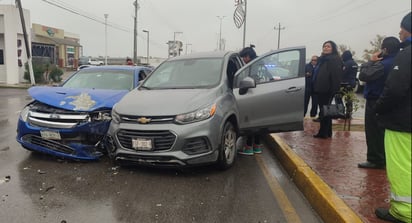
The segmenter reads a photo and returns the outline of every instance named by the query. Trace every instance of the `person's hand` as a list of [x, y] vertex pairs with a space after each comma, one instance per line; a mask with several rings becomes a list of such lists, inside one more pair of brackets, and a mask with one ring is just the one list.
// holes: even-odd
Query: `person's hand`
[[373, 53], [370, 60], [374, 62], [376, 61], [380, 61], [384, 58], [380, 57], [381, 53], [380, 51]]
[[309, 72], [306, 72], [306, 77], [311, 77], [313, 75]]

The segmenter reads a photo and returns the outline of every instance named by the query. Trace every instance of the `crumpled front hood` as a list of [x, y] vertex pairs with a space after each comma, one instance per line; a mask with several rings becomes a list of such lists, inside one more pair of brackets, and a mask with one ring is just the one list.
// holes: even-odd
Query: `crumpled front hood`
[[79, 89], [59, 87], [41, 87], [37, 86], [35, 87], [31, 87], [28, 92], [32, 98], [43, 103], [59, 108], [68, 110], [81, 111], [91, 111], [102, 108], [112, 108], [114, 104], [118, 102], [128, 91], [126, 90], [113, 90], [91, 89]]

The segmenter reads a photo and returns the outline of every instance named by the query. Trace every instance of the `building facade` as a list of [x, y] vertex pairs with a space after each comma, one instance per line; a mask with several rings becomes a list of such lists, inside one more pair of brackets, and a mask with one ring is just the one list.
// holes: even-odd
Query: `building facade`
[[71, 33], [63, 31], [65, 30], [38, 24], [32, 23], [32, 48], [33, 60], [45, 63], [55, 64], [61, 68], [73, 69], [77, 68], [81, 50], [80, 39], [78, 35]]
[[[15, 84], [26, 81], [23, 78], [25, 68], [24, 65], [27, 61], [27, 56], [19, 11], [15, 5], [0, 5], [0, 83]], [[27, 31], [29, 48], [30, 48], [30, 26], [31, 22], [30, 18], [30, 14], [28, 10], [23, 10], [25, 25]]]
[[[77, 69], [79, 59], [82, 49], [79, 35], [73, 34], [60, 29], [39, 24], [31, 24], [30, 14], [29, 10], [23, 9], [23, 13], [25, 22], [25, 27], [27, 34], [27, 39], [33, 63], [43, 63], [54, 64], [61, 68], [68, 69]], [[28, 60], [20, 14], [18, 8], [14, 5], [0, 5], [0, 83], [13, 84], [23, 83], [29, 81], [24, 79], [25, 65]]]

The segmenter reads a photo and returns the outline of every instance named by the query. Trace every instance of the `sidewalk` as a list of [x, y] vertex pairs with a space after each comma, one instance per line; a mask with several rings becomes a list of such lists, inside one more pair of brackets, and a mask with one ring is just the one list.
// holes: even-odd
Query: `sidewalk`
[[366, 146], [365, 137], [362, 126], [364, 120], [354, 119], [351, 123], [351, 131], [341, 131], [343, 123], [334, 120], [333, 135], [331, 139], [317, 139], [312, 136], [318, 132], [319, 124], [309, 119], [304, 120], [304, 131], [273, 134], [271, 135], [275, 142], [275, 153], [285, 169], [316, 211], [326, 223], [333, 222], [333, 223], [346, 222], [385, 223], [374, 215], [374, 210], [378, 207], [389, 207], [389, 200], [390, 190], [385, 170], [363, 169], [357, 167], [358, 163], [366, 161]]
[[[25, 82], [27, 83], [10, 84], [4, 83], [0, 83], [0, 88], [16, 88], [27, 89], [33, 86], [30, 82]], [[71, 74], [75, 72], [76, 71], [64, 71], [64, 72], [62, 76], [62, 81], [66, 80]], [[37, 84], [34, 86], [44, 86], [48, 85], [48, 84]], [[51, 86], [51, 84], [49, 84], [49, 85]]]

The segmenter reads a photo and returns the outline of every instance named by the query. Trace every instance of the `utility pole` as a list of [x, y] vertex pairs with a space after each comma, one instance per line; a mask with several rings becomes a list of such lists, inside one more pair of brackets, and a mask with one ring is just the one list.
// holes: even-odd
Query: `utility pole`
[[28, 60], [29, 71], [31, 83], [33, 85], [35, 85], [35, 81], [32, 63], [31, 53], [30, 55], [31, 49], [28, 40], [27, 34], [26, 25], [25, 21], [22, 7], [21, 2], [20, 0], [16, 0], [16, 4], [19, 10], [22, 27], [22, 31], [23, 31], [25, 45], [27, 58]]
[[244, 13], [244, 22], [243, 27], [244, 25], [243, 38], [243, 49], [245, 46], [246, 30], [246, 26], [247, 14], [247, 0], [244, 0], [244, 8], [245, 6]]
[[277, 49], [279, 49], [280, 45], [280, 31], [284, 29], [285, 29], [285, 27], [281, 27], [281, 26], [280, 22], [278, 25], [280, 26], [276, 27], [275, 25], [274, 30], [278, 30], [278, 44]]
[[219, 50], [222, 50], [222, 20], [227, 16], [218, 16], [216, 17], [220, 20], [220, 24], [219, 39]]
[[137, 21], [138, 11], [139, 7], [138, 0], [135, 0], [133, 6], [134, 4], [135, 9], [134, 26], [134, 43], [133, 60], [134, 64], [137, 64], [137, 34], [138, 36], [137, 27]]

